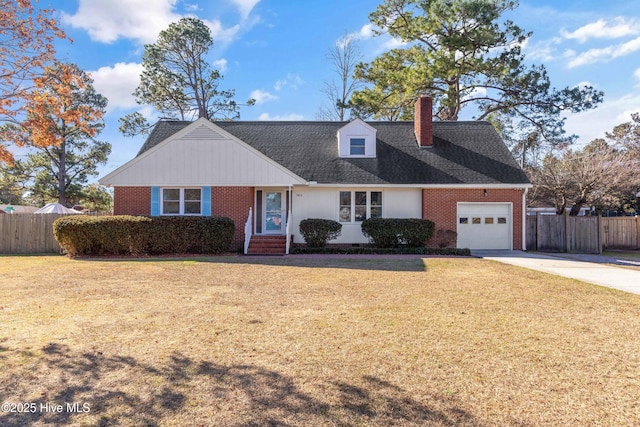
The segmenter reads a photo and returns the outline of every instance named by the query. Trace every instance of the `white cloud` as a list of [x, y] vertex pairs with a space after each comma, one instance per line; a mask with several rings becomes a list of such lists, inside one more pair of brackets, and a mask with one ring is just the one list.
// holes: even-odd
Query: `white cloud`
[[199, 6], [198, 4], [193, 4], [185, 3], [184, 6], [185, 10], [186, 10], [190, 12], [196, 12], [202, 10]]
[[213, 61], [213, 66], [217, 69], [222, 72], [226, 71], [228, 63], [229, 62], [225, 59], [224, 58], [217, 60]]
[[585, 25], [572, 32], [561, 30], [561, 35], [567, 39], [574, 39], [583, 44], [590, 39], [597, 38], [606, 38], [611, 39], [640, 34], [640, 22], [632, 20], [628, 20], [623, 17], [616, 17], [611, 24], [603, 19]]
[[374, 37], [375, 33], [374, 32], [374, 25], [369, 23], [362, 26], [359, 32], [355, 33], [358, 39], [369, 39], [373, 37]]
[[636, 87], [640, 87], [640, 68], [639, 68], [635, 70], [634, 75], [634, 76], [637, 81]]
[[566, 117], [565, 128], [568, 134], [575, 134], [579, 136], [578, 144], [585, 144], [597, 138], [604, 138], [606, 132], [610, 132], [615, 126], [631, 120], [631, 113], [639, 111], [640, 101], [640, 92], [628, 94], [617, 99], [606, 100], [595, 109], [577, 113], [567, 113], [563, 115]]
[[525, 54], [527, 59], [535, 61], [538, 60], [542, 62], [548, 62], [554, 60], [556, 56], [556, 47], [561, 41], [561, 39], [555, 37], [550, 39], [541, 41], [536, 43], [530, 43], [530, 39], [528, 39], [523, 43], [521, 45], [522, 50]]
[[233, 4], [235, 4], [238, 8], [240, 12], [243, 19], [246, 19], [251, 12], [255, 6], [261, 0], [231, 0]]
[[620, 57], [628, 55], [640, 50], [640, 37], [634, 39], [624, 43], [604, 48], [596, 48], [588, 50], [575, 56], [568, 64], [569, 69], [588, 64], [604, 62]]
[[279, 91], [288, 86], [295, 90], [298, 90], [299, 86], [303, 85], [305, 82], [298, 74], [288, 73], [285, 79], [278, 80], [274, 85], [274, 90]]
[[265, 91], [261, 90], [262, 89], [258, 89], [251, 92], [250, 97], [251, 98], [255, 99], [256, 103], [257, 104], [261, 104], [269, 101], [278, 99], [278, 97], [277, 96]]
[[61, 19], [64, 23], [87, 31], [92, 40], [107, 43], [111, 43], [122, 37], [137, 40], [141, 43], [150, 43], [155, 41], [160, 31], [168, 27], [169, 23], [178, 21], [182, 16], [172, 12], [178, 0], [80, 0], [77, 12], [73, 15], [63, 14]]
[[120, 62], [111, 67], [102, 67], [95, 71], [89, 71], [94, 81], [94, 87], [97, 92], [108, 98], [108, 110], [111, 111], [115, 108], [129, 109], [138, 105], [133, 94], [140, 81], [140, 76], [143, 70], [142, 65], [137, 63], [124, 63]]
[[[172, 23], [178, 21], [185, 16], [173, 12], [179, 0], [80, 0], [77, 12], [72, 15], [62, 12], [62, 22], [75, 28], [86, 30], [92, 40], [104, 43], [112, 43], [121, 38], [134, 40], [141, 44], [155, 42], [160, 32], [168, 27]], [[224, 28], [218, 20], [202, 20], [211, 30], [214, 41], [230, 41], [240, 29], [239, 25], [228, 28]]]
[[579, 88], [588, 87], [596, 87], [596, 85], [589, 81], [582, 81], [575, 85], [575, 87]]
[[272, 116], [268, 113], [263, 113], [259, 116], [258, 120], [263, 121], [299, 121], [304, 119], [304, 116], [300, 114], [292, 113], [282, 115], [278, 115]]
[[484, 97], [487, 95], [487, 89], [482, 87], [476, 87], [468, 91], [465, 95], [464, 93], [463, 99], [466, 100], [475, 98]]

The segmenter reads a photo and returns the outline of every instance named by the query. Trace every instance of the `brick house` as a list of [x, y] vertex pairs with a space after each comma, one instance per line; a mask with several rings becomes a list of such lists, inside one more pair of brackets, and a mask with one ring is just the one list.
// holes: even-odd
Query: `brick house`
[[369, 217], [424, 218], [435, 221], [436, 229], [457, 231], [457, 246], [475, 249], [521, 249], [525, 247], [524, 235], [525, 195], [531, 184], [491, 124], [479, 121], [459, 122], [432, 121], [432, 99], [424, 97], [416, 100], [415, 121], [288, 122], [209, 121], [201, 118], [194, 122], [162, 121], [157, 124], [135, 158], [99, 180], [102, 185], [114, 186], [114, 213], [136, 215], [204, 215], [227, 216], [236, 222], [236, 249], [259, 251], [259, 242], [267, 240], [283, 242], [305, 242], [298, 230], [299, 221], [308, 218], [327, 218], [343, 223], [341, 236], [330, 244], [363, 244], [368, 242], [360, 228], [360, 222]]

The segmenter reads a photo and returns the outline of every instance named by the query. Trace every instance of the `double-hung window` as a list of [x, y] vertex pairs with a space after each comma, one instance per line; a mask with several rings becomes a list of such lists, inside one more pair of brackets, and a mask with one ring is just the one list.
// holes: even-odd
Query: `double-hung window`
[[202, 193], [200, 188], [162, 188], [162, 205], [161, 215], [202, 215]]
[[364, 156], [365, 154], [365, 138], [350, 138], [350, 155], [353, 156]]
[[361, 222], [368, 218], [375, 218], [382, 217], [382, 192], [378, 191], [341, 191], [339, 197], [339, 222]]

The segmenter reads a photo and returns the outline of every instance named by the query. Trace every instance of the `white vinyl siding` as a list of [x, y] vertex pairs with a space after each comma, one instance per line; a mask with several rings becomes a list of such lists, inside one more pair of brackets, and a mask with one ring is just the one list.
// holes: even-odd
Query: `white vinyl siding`
[[[361, 232], [361, 222], [340, 222], [340, 191], [354, 192], [352, 191], [382, 192], [382, 202], [384, 206], [384, 216], [390, 218], [420, 218], [422, 214], [422, 190], [414, 188], [391, 188], [377, 189], [343, 188], [339, 189], [322, 187], [310, 188], [297, 187], [292, 190], [292, 207], [293, 221], [291, 229], [296, 243], [303, 243], [304, 240], [299, 232], [299, 222], [304, 219], [313, 218], [322, 218], [335, 220], [342, 224], [341, 235], [336, 239], [328, 243], [336, 244], [365, 244], [369, 241]], [[379, 208], [372, 203], [370, 209]]]
[[190, 187], [209, 185], [222, 186], [254, 186], [258, 185], [284, 187], [294, 184], [302, 184], [306, 182], [290, 171], [250, 146], [204, 119], [199, 119], [188, 127], [117, 169], [100, 180], [105, 185], [120, 186], [135, 185], [133, 186]]
[[376, 129], [358, 118], [339, 129], [337, 134], [339, 155], [341, 157], [368, 158], [372, 158], [376, 157]]

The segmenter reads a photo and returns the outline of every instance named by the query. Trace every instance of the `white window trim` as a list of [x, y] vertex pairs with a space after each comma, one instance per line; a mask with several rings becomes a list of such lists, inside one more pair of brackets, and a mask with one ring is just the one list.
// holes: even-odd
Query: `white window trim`
[[[202, 216], [203, 204], [203, 192], [201, 187], [162, 187], [160, 190], [160, 216]], [[185, 189], [196, 189], [200, 191], [200, 213], [184, 213], [185, 197]], [[164, 191], [169, 189], [178, 189], [180, 193], [179, 198], [179, 213], [164, 213]]]
[[[338, 199], [338, 222], [345, 224], [361, 224], [363, 221], [356, 221], [355, 218], [355, 192], [366, 192], [366, 219], [371, 219], [371, 192], [377, 192], [382, 193], [382, 212], [381, 217], [384, 217], [384, 212], [385, 208], [384, 197], [383, 191], [378, 189], [366, 189], [348, 190], [344, 189], [338, 191], [337, 195]], [[340, 193], [347, 192], [351, 193], [350, 202], [350, 221], [342, 221], [340, 218], [340, 211], [342, 204], [341, 205]]]

